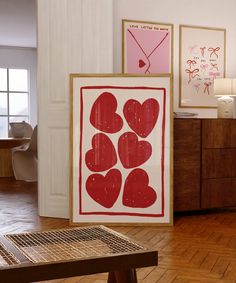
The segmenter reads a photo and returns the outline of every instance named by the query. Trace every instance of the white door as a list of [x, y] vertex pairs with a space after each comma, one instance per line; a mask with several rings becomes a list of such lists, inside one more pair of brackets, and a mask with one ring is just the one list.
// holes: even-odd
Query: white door
[[69, 120], [70, 100], [69, 77], [69, 73], [112, 73], [113, 67], [113, 1], [109, 0], [38, 0], [37, 16], [38, 24], [38, 127], [39, 161], [39, 181], [38, 185], [39, 195], [39, 212], [40, 216], [58, 217], [65, 218], [69, 217], [69, 199], [70, 194], [69, 185], [69, 172], [70, 168], [69, 151]]

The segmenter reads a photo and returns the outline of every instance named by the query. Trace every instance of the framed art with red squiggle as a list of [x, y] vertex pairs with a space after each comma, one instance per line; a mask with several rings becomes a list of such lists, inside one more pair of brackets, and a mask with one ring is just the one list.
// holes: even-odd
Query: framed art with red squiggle
[[153, 224], [172, 224], [172, 178], [171, 174], [172, 160], [172, 140], [171, 131], [172, 99], [171, 89], [172, 79], [169, 75], [158, 76], [147, 75], [143, 76], [135, 75], [131, 76], [125, 75], [87, 75], [71, 74], [71, 198], [71, 223], [113, 223], [120, 224], [127, 223], [138, 224], [142, 223]]
[[166, 24], [150, 22], [135, 21], [129, 20], [122, 20], [122, 40], [122, 53], [123, 51], [122, 69], [123, 73], [144, 74], [149, 74], [172, 73], [173, 60], [172, 56], [173, 50], [173, 24]]
[[216, 108], [217, 100], [213, 92], [213, 84], [215, 78], [220, 78], [225, 76], [225, 64], [226, 50], [225, 46], [226, 42], [226, 29], [203, 27], [180, 25], [180, 38], [179, 42], [180, 46], [180, 67], [179, 71], [180, 75], [179, 90], [179, 107], [192, 108]]

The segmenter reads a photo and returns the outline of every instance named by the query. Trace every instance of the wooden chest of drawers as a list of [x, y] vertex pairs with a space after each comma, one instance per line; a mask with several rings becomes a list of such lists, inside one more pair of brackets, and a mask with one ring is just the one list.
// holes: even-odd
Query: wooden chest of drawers
[[175, 119], [174, 124], [174, 211], [183, 211], [232, 206], [236, 206], [236, 119]]

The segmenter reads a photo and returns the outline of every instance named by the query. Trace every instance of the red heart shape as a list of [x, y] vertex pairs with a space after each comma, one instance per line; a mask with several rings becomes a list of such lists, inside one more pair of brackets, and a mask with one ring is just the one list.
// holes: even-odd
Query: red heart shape
[[85, 161], [88, 168], [92, 171], [97, 172], [104, 171], [109, 169], [116, 164], [117, 160], [116, 152], [114, 147], [111, 141], [106, 135], [102, 133], [98, 133], [93, 136], [92, 141], [92, 149], [87, 152], [85, 156]]
[[122, 177], [120, 171], [116, 169], [111, 169], [105, 176], [98, 174], [93, 174], [89, 176], [86, 182], [86, 189], [91, 198], [98, 203], [103, 206], [107, 208], [111, 208], [114, 204], [116, 201], [118, 197], [120, 192], [121, 186]]
[[141, 58], [139, 61], [139, 67], [141, 68], [145, 66], [146, 64]]
[[120, 136], [118, 143], [118, 151], [121, 162], [123, 164], [124, 168], [131, 168], [139, 166], [144, 163], [148, 160], [152, 153], [152, 147], [150, 143], [146, 141], [138, 141], [138, 138], [136, 134], [131, 132], [127, 132]]
[[152, 187], [148, 186], [149, 180], [148, 174], [143, 170], [141, 169], [134, 169], [128, 176], [126, 179], [124, 187], [124, 191], [122, 201], [124, 206], [126, 206], [136, 208], [145, 208], [149, 207], [155, 202], [157, 198], [157, 194], [156, 193]]
[[138, 101], [131, 99], [126, 102], [123, 109], [123, 112], [128, 124], [132, 130], [138, 134], [139, 136], [144, 138], [148, 136], [150, 134], [154, 127], [156, 123], [159, 113], [159, 104], [157, 100], [150, 98], [152, 99], [148, 99], [142, 104], [141, 105]]
[[115, 97], [112, 93], [107, 92], [103, 92], [96, 100], [93, 105], [92, 108], [90, 116], [90, 123], [97, 129], [104, 132], [110, 133], [114, 133], [119, 132], [123, 125], [123, 121], [121, 117], [116, 112], [115, 114], [117, 107], [117, 101]]

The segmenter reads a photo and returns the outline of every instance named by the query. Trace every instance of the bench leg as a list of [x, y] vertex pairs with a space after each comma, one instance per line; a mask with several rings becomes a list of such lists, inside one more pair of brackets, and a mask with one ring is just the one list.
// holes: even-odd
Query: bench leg
[[137, 278], [136, 271], [133, 267], [132, 269], [116, 271], [109, 272], [108, 279], [107, 283], [137, 283]]

